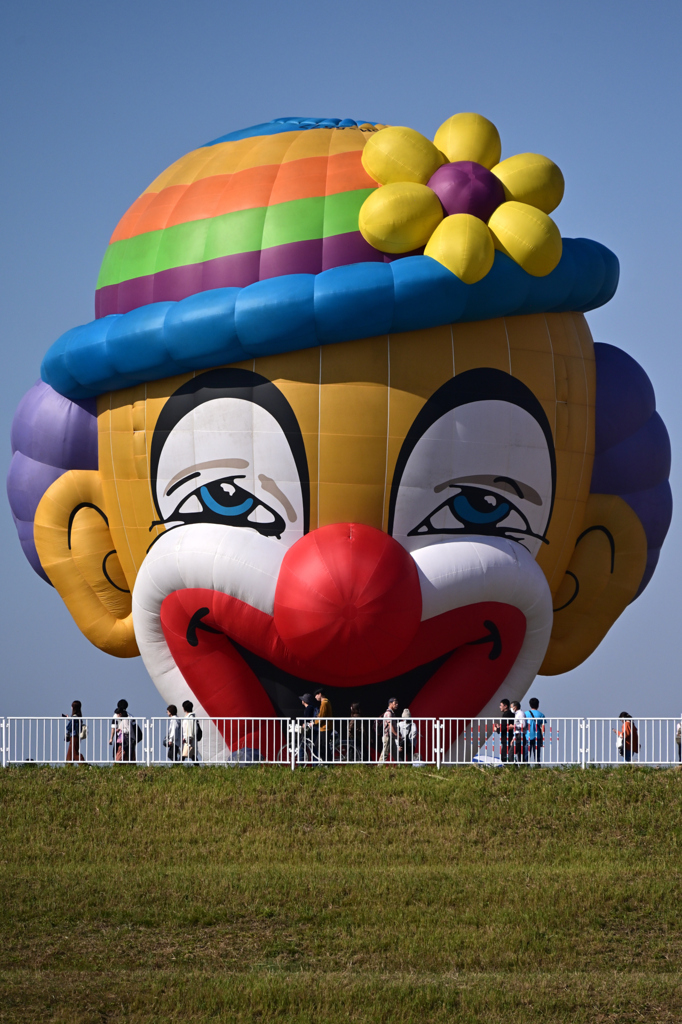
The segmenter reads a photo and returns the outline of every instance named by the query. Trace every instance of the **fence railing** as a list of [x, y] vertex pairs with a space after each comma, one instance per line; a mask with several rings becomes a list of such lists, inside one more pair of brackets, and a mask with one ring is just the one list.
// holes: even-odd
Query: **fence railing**
[[326, 718], [318, 724], [307, 718], [137, 718], [85, 717], [78, 720], [52, 717], [12, 717], [0, 719], [2, 766], [33, 763], [56, 765], [70, 763], [159, 765], [192, 764], [236, 766], [261, 763], [280, 765], [294, 769], [299, 766], [377, 764], [449, 766], [468, 764], [484, 765], [575, 766], [634, 764], [657, 766], [682, 764], [682, 716], [678, 718], [581, 718], [555, 717], [529, 722], [522, 731], [512, 720], [496, 718]]

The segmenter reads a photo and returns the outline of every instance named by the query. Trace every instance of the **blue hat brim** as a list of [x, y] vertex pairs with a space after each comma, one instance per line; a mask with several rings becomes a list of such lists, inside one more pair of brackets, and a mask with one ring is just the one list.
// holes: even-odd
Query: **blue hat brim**
[[201, 292], [179, 301], [152, 303], [123, 314], [113, 314], [64, 333], [48, 350], [41, 368], [41, 379], [65, 397], [78, 400], [171, 376], [249, 359], [351, 340], [505, 316], [547, 312], [584, 312], [607, 303], [616, 291], [619, 274], [618, 258], [602, 244], [586, 239], [563, 239], [563, 255], [557, 267], [546, 277], [532, 277], [502, 252], [496, 252], [493, 269], [479, 283], [467, 285], [429, 256], [411, 256], [388, 263], [361, 263], [332, 268], [316, 275], [298, 274], [272, 278], [240, 288], [223, 288]]

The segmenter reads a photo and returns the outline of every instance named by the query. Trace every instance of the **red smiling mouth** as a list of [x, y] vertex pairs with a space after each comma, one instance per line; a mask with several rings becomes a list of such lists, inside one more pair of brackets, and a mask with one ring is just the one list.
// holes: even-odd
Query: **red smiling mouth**
[[369, 673], [338, 672], [332, 660], [324, 667], [317, 658], [315, 665], [292, 654], [277, 630], [275, 618], [231, 596], [209, 589], [198, 588], [175, 591], [164, 599], [161, 610], [161, 624], [170, 652], [197, 700], [211, 718], [294, 716], [301, 712], [300, 693], [313, 690], [313, 684], [323, 685], [337, 715], [346, 716], [351, 701], [360, 701], [363, 716], [382, 715], [390, 696], [394, 696], [417, 717], [475, 717], [500, 687], [517, 658], [525, 636], [526, 618], [518, 608], [505, 603], [485, 602], [465, 606], [420, 622], [411, 641], [397, 657]]

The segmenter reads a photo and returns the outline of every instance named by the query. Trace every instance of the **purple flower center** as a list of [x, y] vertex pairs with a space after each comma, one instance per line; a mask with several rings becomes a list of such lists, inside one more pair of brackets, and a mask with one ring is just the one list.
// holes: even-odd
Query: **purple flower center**
[[505, 200], [504, 188], [500, 180], [482, 165], [469, 161], [460, 161], [441, 166], [429, 180], [428, 185], [436, 194], [440, 200], [446, 215], [465, 213], [474, 215], [486, 223], [492, 214]]

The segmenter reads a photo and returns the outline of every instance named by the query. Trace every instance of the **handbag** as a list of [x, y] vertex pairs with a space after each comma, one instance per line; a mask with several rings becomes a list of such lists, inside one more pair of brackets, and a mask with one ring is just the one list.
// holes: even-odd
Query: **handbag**
[[621, 734], [617, 736], [617, 742], [616, 744], [618, 752], [622, 752], [624, 744], [624, 738], [622, 734]]
[[81, 740], [86, 740], [87, 738], [87, 724], [83, 723], [80, 730], [79, 736]]

